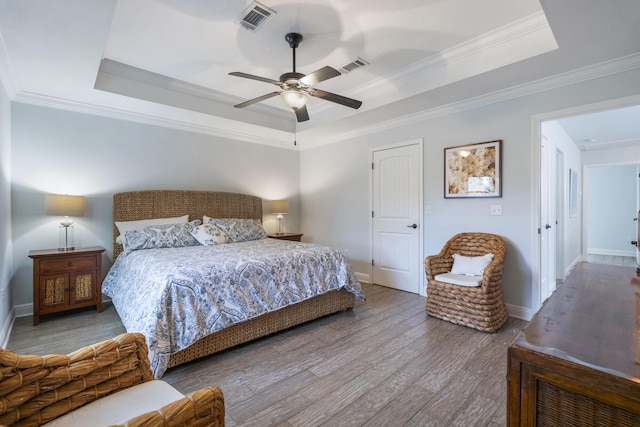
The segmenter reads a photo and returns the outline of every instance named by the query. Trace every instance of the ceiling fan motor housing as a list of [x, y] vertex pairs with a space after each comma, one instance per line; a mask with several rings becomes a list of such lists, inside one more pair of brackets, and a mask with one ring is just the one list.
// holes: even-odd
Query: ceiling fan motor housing
[[298, 47], [299, 43], [301, 42], [303, 38], [301, 34], [292, 32], [285, 35], [285, 40], [288, 42], [290, 47], [294, 49]]
[[280, 76], [280, 81], [288, 85], [294, 85], [298, 86], [302, 84], [298, 81], [301, 79], [306, 76], [304, 74], [295, 72], [287, 72], [289, 73], [285, 73]]

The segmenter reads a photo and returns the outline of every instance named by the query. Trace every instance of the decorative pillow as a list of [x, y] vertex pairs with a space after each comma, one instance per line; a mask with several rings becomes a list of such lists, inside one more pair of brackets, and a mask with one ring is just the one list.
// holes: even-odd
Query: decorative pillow
[[197, 241], [202, 245], [206, 246], [210, 246], [227, 243], [228, 238], [226, 234], [221, 230], [217, 227], [212, 224], [202, 224], [190, 230], [190, 232]]
[[116, 242], [122, 244], [124, 243], [124, 236], [127, 231], [141, 230], [149, 226], [163, 224], [176, 224], [180, 223], [184, 224], [189, 221], [189, 215], [184, 215], [178, 217], [150, 219], [130, 221], [116, 221], [115, 223], [119, 231], [120, 235], [117, 237]]
[[485, 255], [476, 257], [468, 257], [457, 254], [453, 255], [454, 260], [451, 272], [453, 274], [476, 276], [482, 276], [486, 267], [491, 261], [494, 255], [495, 254], [490, 253]]
[[228, 242], [239, 242], [263, 239], [267, 237], [267, 235], [259, 220], [255, 219], [246, 219], [226, 218], [222, 219], [209, 217], [205, 215], [202, 220], [206, 224], [213, 224], [224, 232], [228, 237]]
[[200, 243], [191, 235], [191, 230], [200, 225], [201, 220], [195, 220], [185, 224], [161, 224], [149, 226], [141, 230], [126, 231], [123, 246], [125, 251], [131, 251], [145, 249], [164, 248], [179, 247], [196, 246]]

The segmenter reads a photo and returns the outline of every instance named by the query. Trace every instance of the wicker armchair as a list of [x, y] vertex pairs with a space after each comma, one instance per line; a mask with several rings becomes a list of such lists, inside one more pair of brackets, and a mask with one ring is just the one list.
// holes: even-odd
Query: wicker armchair
[[[0, 348], [0, 425], [39, 426], [73, 411], [80, 412], [93, 408], [89, 406], [76, 411], [80, 407], [109, 395], [111, 400], [129, 393], [137, 386], [148, 387], [153, 379], [148, 358], [148, 349], [143, 335], [135, 333], [126, 333], [106, 341], [82, 348], [67, 355], [20, 355]], [[126, 400], [123, 407], [133, 408], [134, 417], [121, 425], [128, 426], [223, 426], [225, 413], [223, 395], [218, 387], [209, 387], [194, 392], [183, 398], [173, 401], [173, 397], [169, 398], [169, 403], [155, 410], [138, 415], [135, 411], [138, 401]], [[178, 391], [159, 381], [160, 385], [181, 396]], [[90, 425], [100, 425], [95, 417]], [[101, 402], [94, 402], [94, 407]]]
[[[439, 254], [426, 257], [425, 262], [425, 269], [427, 280], [427, 294], [426, 311], [429, 315], [458, 324], [477, 329], [486, 332], [495, 332], [506, 323], [508, 316], [503, 298], [502, 277], [504, 266], [505, 247], [503, 239], [499, 236], [492, 234], [469, 232], [458, 234], [451, 238], [445, 245]], [[453, 255], [458, 254], [469, 257], [481, 256], [489, 253], [494, 254], [493, 258], [486, 268], [480, 282], [480, 286], [473, 287], [463, 286], [436, 280], [435, 276], [452, 271]]]

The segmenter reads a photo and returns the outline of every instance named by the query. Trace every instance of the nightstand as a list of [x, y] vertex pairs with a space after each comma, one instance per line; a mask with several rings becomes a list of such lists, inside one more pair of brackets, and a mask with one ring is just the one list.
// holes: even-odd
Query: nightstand
[[270, 238], [282, 240], [296, 241], [300, 242], [303, 235], [304, 234], [292, 233], [284, 233], [280, 234], [271, 234], [267, 236]]
[[54, 249], [30, 251], [28, 256], [33, 259], [33, 325], [38, 325], [40, 315], [96, 305], [98, 312], [102, 312], [102, 295], [101, 291], [102, 277], [101, 259], [104, 248], [96, 246], [66, 251], [62, 251]]

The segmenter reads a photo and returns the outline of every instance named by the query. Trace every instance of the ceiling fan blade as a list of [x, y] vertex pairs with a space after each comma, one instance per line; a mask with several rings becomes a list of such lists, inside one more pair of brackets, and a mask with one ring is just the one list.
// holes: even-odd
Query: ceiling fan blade
[[277, 91], [243, 102], [234, 106], [236, 108], [243, 108], [245, 107], [259, 102], [270, 98], [276, 96], [281, 92]]
[[341, 75], [339, 71], [329, 66], [326, 66], [313, 72], [300, 79], [300, 81], [306, 85], [310, 86], [315, 84], [329, 79]]
[[230, 75], [260, 81], [277, 85], [280, 85], [282, 82], [271, 79], [253, 75], [245, 73], [239, 72], [232, 72], [228, 74]]
[[339, 95], [318, 89], [312, 89], [308, 91], [312, 96], [317, 97], [322, 99], [340, 104], [351, 108], [358, 109], [362, 104], [362, 102], [357, 100]]
[[302, 107], [295, 109], [293, 109], [296, 115], [298, 123], [299, 122], [301, 122], [309, 120], [309, 117], [308, 112], [306, 106], [302, 106]]

